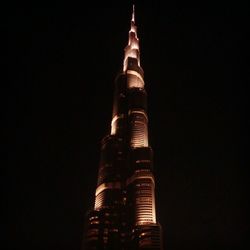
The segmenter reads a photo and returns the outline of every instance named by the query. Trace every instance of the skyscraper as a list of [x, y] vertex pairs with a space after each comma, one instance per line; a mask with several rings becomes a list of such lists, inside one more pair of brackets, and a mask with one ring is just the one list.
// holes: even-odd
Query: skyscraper
[[148, 140], [147, 94], [144, 85], [144, 75], [143, 70], [140, 65], [140, 57], [139, 40], [137, 36], [137, 28], [135, 24], [135, 11], [133, 6], [131, 25], [129, 32], [128, 44], [125, 48], [124, 52], [123, 70], [116, 76], [113, 106], [113, 111], [110, 134], [104, 137], [101, 144], [101, 153], [94, 207], [88, 214], [86, 224], [84, 240], [84, 249], [88, 250], [101, 249], [114, 249], [118, 250], [147, 249], [162, 250], [161, 228], [156, 218], [155, 195], [155, 182], [153, 171], [152, 149], [149, 145]]

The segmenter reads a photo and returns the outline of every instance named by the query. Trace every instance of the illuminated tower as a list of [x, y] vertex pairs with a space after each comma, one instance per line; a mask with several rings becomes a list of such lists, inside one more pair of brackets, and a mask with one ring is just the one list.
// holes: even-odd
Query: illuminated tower
[[135, 24], [135, 12], [133, 5], [133, 10], [128, 40], [128, 44], [125, 48], [123, 65], [123, 69], [116, 78], [114, 96], [113, 111], [110, 134], [103, 138], [101, 145], [101, 153], [97, 184], [94, 209], [89, 212], [87, 216], [84, 245], [84, 249], [89, 250], [100, 249], [122, 249], [126, 250], [137, 249], [150, 249], [158, 250], [162, 249], [161, 230], [160, 226], [156, 219], [155, 196], [155, 182], [153, 173], [152, 150], [148, 142], [147, 94], [144, 87], [144, 75], [143, 70], [140, 65], [140, 59], [139, 40], [137, 36], [137, 28]]

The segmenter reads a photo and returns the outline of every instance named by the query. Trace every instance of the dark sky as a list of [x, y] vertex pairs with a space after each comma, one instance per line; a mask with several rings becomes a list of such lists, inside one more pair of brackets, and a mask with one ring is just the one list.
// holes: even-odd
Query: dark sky
[[[1, 183], [4, 191], [3, 203], [6, 210], [4, 234], [4, 249], [27, 249], [48, 250], [61, 249], [80, 250], [83, 230], [84, 213], [93, 205], [99, 158], [101, 138], [110, 131], [114, 77], [122, 67], [123, 51], [127, 41], [132, 1], [120, 1], [116, 5], [83, 4], [65, 3], [58, 1], [46, 7], [38, 3], [28, 6], [21, 2], [7, 10], [6, 27], [8, 31], [8, 46], [7, 55], [9, 83], [4, 90], [8, 99], [4, 126], [8, 141], [5, 151], [8, 157], [8, 166], [4, 171], [6, 176]], [[246, 29], [248, 9], [238, 3], [209, 5], [203, 4], [193, 6], [188, 3], [184, 5], [167, 1], [163, 3], [151, 0], [136, 3], [136, 19], [140, 41], [142, 66], [145, 72], [145, 80], [148, 93], [150, 142], [154, 150], [158, 218], [162, 224], [165, 249], [177, 250], [242, 249], [249, 227], [247, 220], [247, 188], [249, 179], [246, 161], [247, 125], [246, 103], [248, 98], [243, 83]]]

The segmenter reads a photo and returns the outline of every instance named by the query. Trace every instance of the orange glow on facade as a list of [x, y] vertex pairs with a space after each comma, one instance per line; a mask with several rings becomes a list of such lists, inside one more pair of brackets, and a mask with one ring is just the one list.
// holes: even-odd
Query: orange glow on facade
[[127, 84], [128, 88], [143, 88], [144, 86], [144, 81], [141, 76], [141, 75], [136, 72], [131, 70], [127, 70], [127, 77], [128, 75]]

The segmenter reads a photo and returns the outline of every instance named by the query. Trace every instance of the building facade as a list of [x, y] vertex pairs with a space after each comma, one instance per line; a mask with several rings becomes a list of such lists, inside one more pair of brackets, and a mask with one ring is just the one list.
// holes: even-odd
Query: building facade
[[116, 76], [113, 106], [113, 111], [110, 134], [104, 137], [101, 144], [101, 152], [94, 208], [87, 214], [85, 227], [83, 249], [87, 250], [112, 249], [120, 250], [147, 249], [162, 250], [161, 227], [156, 218], [155, 193], [155, 181], [153, 173], [153, 152], [148, 142], [147, 94], [145, 88], [143, 68], [140, 65], [140, 57], [139, 40], [137, 36], [137, 28], [135, 24], [135, 12], [133, 7], [131, 26], [129, 31], [128, 44], [125, 49], [123, 67], [122, 71]]

